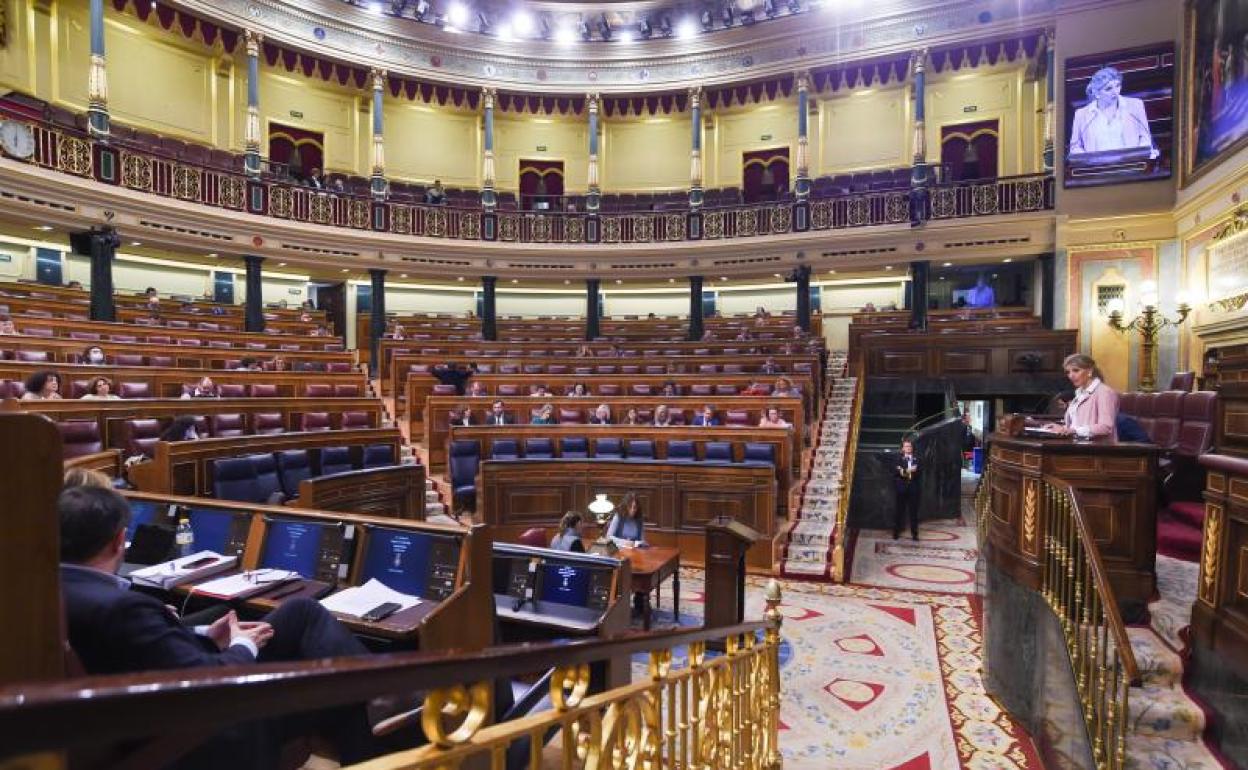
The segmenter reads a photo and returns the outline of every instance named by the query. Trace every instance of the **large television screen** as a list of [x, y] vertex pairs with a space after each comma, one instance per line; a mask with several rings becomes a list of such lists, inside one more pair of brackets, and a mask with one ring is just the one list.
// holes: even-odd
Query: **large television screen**
[[1171, 177], [1174, 140], [1173, 110], [1175, 55], [1173, 43], [1168, 42], [1151, 46], [1066, 59], [1064, 83], [1066, 130], [1063, 144], [1065, 155], [1064, 185], [1068, 188], [1164, 179]]

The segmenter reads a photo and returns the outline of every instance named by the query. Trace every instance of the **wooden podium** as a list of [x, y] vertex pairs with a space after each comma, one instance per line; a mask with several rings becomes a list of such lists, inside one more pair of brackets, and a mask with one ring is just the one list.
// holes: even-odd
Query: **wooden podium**
[[746, 554], [752, 545], [762, 538], [761, 534], [748, 526], [725, 516], [718, 516], [705, 524], [705, 587], [704, 626], [708, 628], [733, 625], [743, 622], [744, 613], [745, 565]]

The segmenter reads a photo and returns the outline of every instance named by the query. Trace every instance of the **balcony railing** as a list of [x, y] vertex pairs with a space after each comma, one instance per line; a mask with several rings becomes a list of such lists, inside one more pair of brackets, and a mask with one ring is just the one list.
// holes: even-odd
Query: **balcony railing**
[[555, 244], [631, 244], [761, 237], [797, 232], [834, 230], [910, 223], [917, 214], [926, 219], [945, 220], [1046, 211], [1054, 207], [1054, 177], [1047, 175], [1029, 175], [935, 185], [916, 201], [908, 189], [853, 193], [809, 200], [737, 205], [731, 207], [618, 213], [499, 211], [393, 202], [266, 179], [161, 156], [148, 151], [96, 140], [60, 127], [34, 123], [36, 150], [30, 162], [38, 166], [140, 192], [256, 215], [313, 224], [431, 238]]

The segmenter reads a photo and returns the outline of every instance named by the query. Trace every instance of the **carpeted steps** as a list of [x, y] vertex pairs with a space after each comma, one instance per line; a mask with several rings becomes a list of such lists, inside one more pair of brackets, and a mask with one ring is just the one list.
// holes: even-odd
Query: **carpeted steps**
[[1200, 557], [1205, 510], [1203, 502], [1180, 501], [1172, 503], [1160, 512], [1158, 518], [1157, 544], [1159, 553], [1174, 558], [1192, 562], [1198, 561]]
[[825, 399], [823, 415], [814, 430], [815, 442], [809, 471], [794, 521], [788, 531], [781, 570], [782, 574], [795, 577], [828, 578], [837, 517], [842, 491], [842, 474], [856, 383], [855, 378], [844, 377], [847, 353], [834, 350], [829, 356], [827, 371], [829, 390]]

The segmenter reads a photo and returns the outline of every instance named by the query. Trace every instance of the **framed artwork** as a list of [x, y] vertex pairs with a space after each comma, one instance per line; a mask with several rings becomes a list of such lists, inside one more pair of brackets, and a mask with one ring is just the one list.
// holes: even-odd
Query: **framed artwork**
[[1064, 66], [1065, 133], [1063, 145], [1065, 156], [1063, 183], [1066, 188], [1166, 179], [1172, 176], [1174, 137], [1175, 50], [1172, 41], [1142, 47], [1067, 58]]
[[1184, 79], [1186, 94], [1185, 126], [1189, 140], [1183, 166], [1183, 183], [1184, 187], [1248, 144], [1248, 0], [1189, 0], [1186, 11]]

